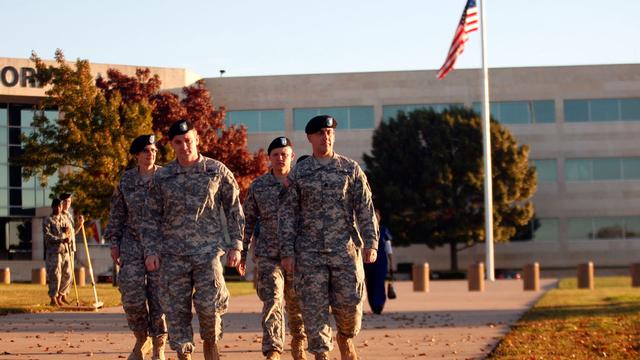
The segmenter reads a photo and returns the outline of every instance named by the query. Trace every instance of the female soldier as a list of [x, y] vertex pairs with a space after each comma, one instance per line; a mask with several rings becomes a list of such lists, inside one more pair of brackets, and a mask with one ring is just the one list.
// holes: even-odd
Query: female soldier
[[[157, 150], [154, 135], [141, 135], [132, 142], [129, 152], [137, 159], [137, 167], [130, 169], [125, 172], [113, 194], [110, 212], [109, 223], [104, 237], [111, 242], [111, 255], [115, 263], [121, 266], [118, 283], [128, 323], [136, 338], [136, 342], [128, 360], [142, 360], [153, 344], [153, 359], [165, 360], [164, 353], [167, 330], [158, 292], [160, 287], [159, 272], [148, 272], [145, 267], [145, 260], [143, 247], [140, 241], [139, 226], [143, 220], [145, 200], [154, 174], [159, 168], [155, 163]], [[152, 337], [151, 344], [148, 337]]]

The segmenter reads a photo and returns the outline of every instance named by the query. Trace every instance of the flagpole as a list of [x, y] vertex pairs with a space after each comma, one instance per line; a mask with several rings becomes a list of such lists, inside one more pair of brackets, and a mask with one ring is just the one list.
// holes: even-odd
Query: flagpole
[[482, 62], [483, 84], [482, 120], [483, 128], [483, 148], [484, 170], [484, 193], [485, 215], [486, 279], [490, 281], [495, 281], [494, 261], [493, 226], [493, 211], [491, 151], [490, 124], [489, 85], [486, 45], [487, 41], [486, 31], [485, 0], [480, 0], [480, 18], [482, 45]]

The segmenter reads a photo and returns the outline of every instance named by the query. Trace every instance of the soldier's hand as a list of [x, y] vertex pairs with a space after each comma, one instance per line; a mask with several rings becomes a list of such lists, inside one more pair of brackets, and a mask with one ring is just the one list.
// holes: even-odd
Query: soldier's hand
[[291, 257], [286, 257], [282, 258], [281, 263], [282, 267], [284, 268], [287, 273], [294, 273], [295, 261], [294, 257], [289, 256]]
[[373, 249], [367, 248], [364, 251], [364, 262], [369, 264], [375, 262], [377, 258], [377, 249]]
[[158, 270], [160, 266], [160, 260], [158, 256], [156, 255], [151, 255], [146, 257], [145, 261], [145, 265], [147, 269], [147, 270], [152, 272]]
[[241, 260], [238, 264], [236, 268], [237, 268], [238, 272], [241, 276], [245, 276], [246, 272], [246, 261]]
[[227, 256], [227, 266], [232, 267], [237, 267], [240, 262], [241, 258], [240, 250], [232, 249], [228, 251]]
[[114, 262], [119, 266], [120, 266], [120, 251], [118, 247], [112, 247], [111, 250], [111, 256]]

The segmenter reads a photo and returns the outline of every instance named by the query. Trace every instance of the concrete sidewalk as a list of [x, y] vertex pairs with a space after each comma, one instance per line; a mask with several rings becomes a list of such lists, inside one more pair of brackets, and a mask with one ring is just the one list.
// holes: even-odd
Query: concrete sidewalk
[[[366, 303], [362, 331], [355, 341], [361, 359], [483, 359], [524, 312], [535, 303], [544, 292], [522, 291], [522, 280], [499, 280], [493, 283], [486, 282], [485, 292], [468, 292], [466, 281], [433, 281], [430, 293], [413, 293], [410, 282], [396, 282], [398, 299], [388, 300], [382, 315], [371, 314]], [[0, 318], [0, 359], [39, 359], [43, 360], [84, 358], [101, 359], [126, 359], [133, 342], [133, 337], [129, 331], [121, 308], [108, 308], [95, 313], [51, 313], [11, 315]], [[230, 312], [224, 317], [225, 334], [220, 346], [223, 358], [244, 360], [263, 359], [261, 352], [260, 303], [255, 295], [231, 298]], [[194, 359], [203, 359], [199, 336], [195, 335], [197, 348]], [[545, 290], [555, 286], [555, 280], [543, 279], [540, 284]], [[331, 359], [339, 359], [339, 353], [336, 346], [331, 354]], [[173, 352], [167, 351], [168, 358], [176, 358]], [[290, 353], [285, 353], [282, 359], [290, 359]], [[197, 322], [194, 318], [194, 327], [197, 333]]]

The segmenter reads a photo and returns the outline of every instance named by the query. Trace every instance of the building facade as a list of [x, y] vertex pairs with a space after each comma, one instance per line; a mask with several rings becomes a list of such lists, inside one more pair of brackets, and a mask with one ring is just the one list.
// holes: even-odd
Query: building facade
[[[531, 240], [497, 244], [495, 251], [495, 268], [520, 268], [528, 262], [539, 261], [543, 269], [567, 269], [586, 261], [593, 261], [598, 268], [625, 267], [640, 259], [640, 146], [637, 141], [640, 136], [640, 64], [508, 68], [490, 69], [490, 95], [492, 116], [508, 127], [521, 143], [531, 146], [530, 156], [538, 171], [538, 190], [533, 200], [536, 211], [536, 223]], [[436, 71], [414, 71], [216, 78], [205, 79], [215, 104], [227, 106], [227, 123], [239, 123], [248, 126], [250, 148], [255, 149], [266, 146], [273, 137], [284, 134], [294, 141], [298, 156], [311, 151], [303, 130], [307, 120], [317, 114], [331, 114], [339, 121], [335, 150], [360, 161], [363, 153], [370, 152], [372, 134], [376, 126], [401, 110], [406, 112], [427, 106], [439, 110], [452, 105], [461, 105], [480, 110], [482, 84], [480, 70], [455, 70], [444, 80], [436, 80]], [[401, 263], [429, 262], [432, 269], [449, 269], [449, 253], [447, 247], [430, 251], [424, 244], [396, 249], [396, 262]], [[461, 269], [476, 261], [484, 261], [484, 245], [479, 245], [460, 253]]]
[[[490, 70], [491, 111], [493, 117], [509, 128], [521, 144], [528, 144], [531, 149], [530, 157], [538, 172], [538, 190], [534, 198], [536, 217], [531, 239], [496, 245], [495, 252], [495, 268], [519, 268], [529, 262], [538, 261], [543, 269], [568, 269], [583, 261], [594, 261], [597, 267], [623, 268], [640, 259], [640, 147], [636, 139], [640, 137], [640, 64], [504, 68]], [[436, 80], [436, 71], [414, 71], [203, 78], [211, 93], [214, 105], [227, 107], [227, 124], [241, 124], [247, 127], [250, 150], [264, 149], [275, 136], [285, 135], [294, 141], [297, 156], [311, 153], [303, 128], [310, 117], [319, 114], [332, 114], [339, 122], [335, 150], [359, 161], [370, 151], [373, 131], [383, 121], [395, 116], [401, 110], [406, 112], [423, 107], [441, 110], [450, 106], [466, 106], [479, 110], [481, 98], [481, 71], [471, 69], [454, 71], [443, 81]], [[35, 70], [30, 60], [0, 58], [0, 267], [21, 268], [25, 278], [42, 261], [44, 253], [41, 230], [42, 218], [49, 214], [50, 187], [41, 187], [39, 179], [22, 179], [19, 168], [7, 161], [20, 149], [20, 133], [28, 132], [35, 105], [45, 97], [44, 90], [28, 80]], [[396, 263], [430, 263], [432, 269], [440, 270], [449, 268], [448, 248], [432, 250], [423, 245], [395, 248]], [[162, 80], [163, 89], [175, 89], [191, 84], [201, 78], [185, 69], [151, 68]], [[461, 252], [459, 260], [462, 269], [472, 262], [484, 260], [484, 246], [480, 245]], [[136, 66], [92, 64], [93, 73], [106, 73], [107, 68], [116, 68], [127, 74], [134, 74]], [[108, 267], [108, 251], [96, 245], [96, 251], [103, 251], [104, 269]], [[54, 108], [48, 116], [57, 116]]]

